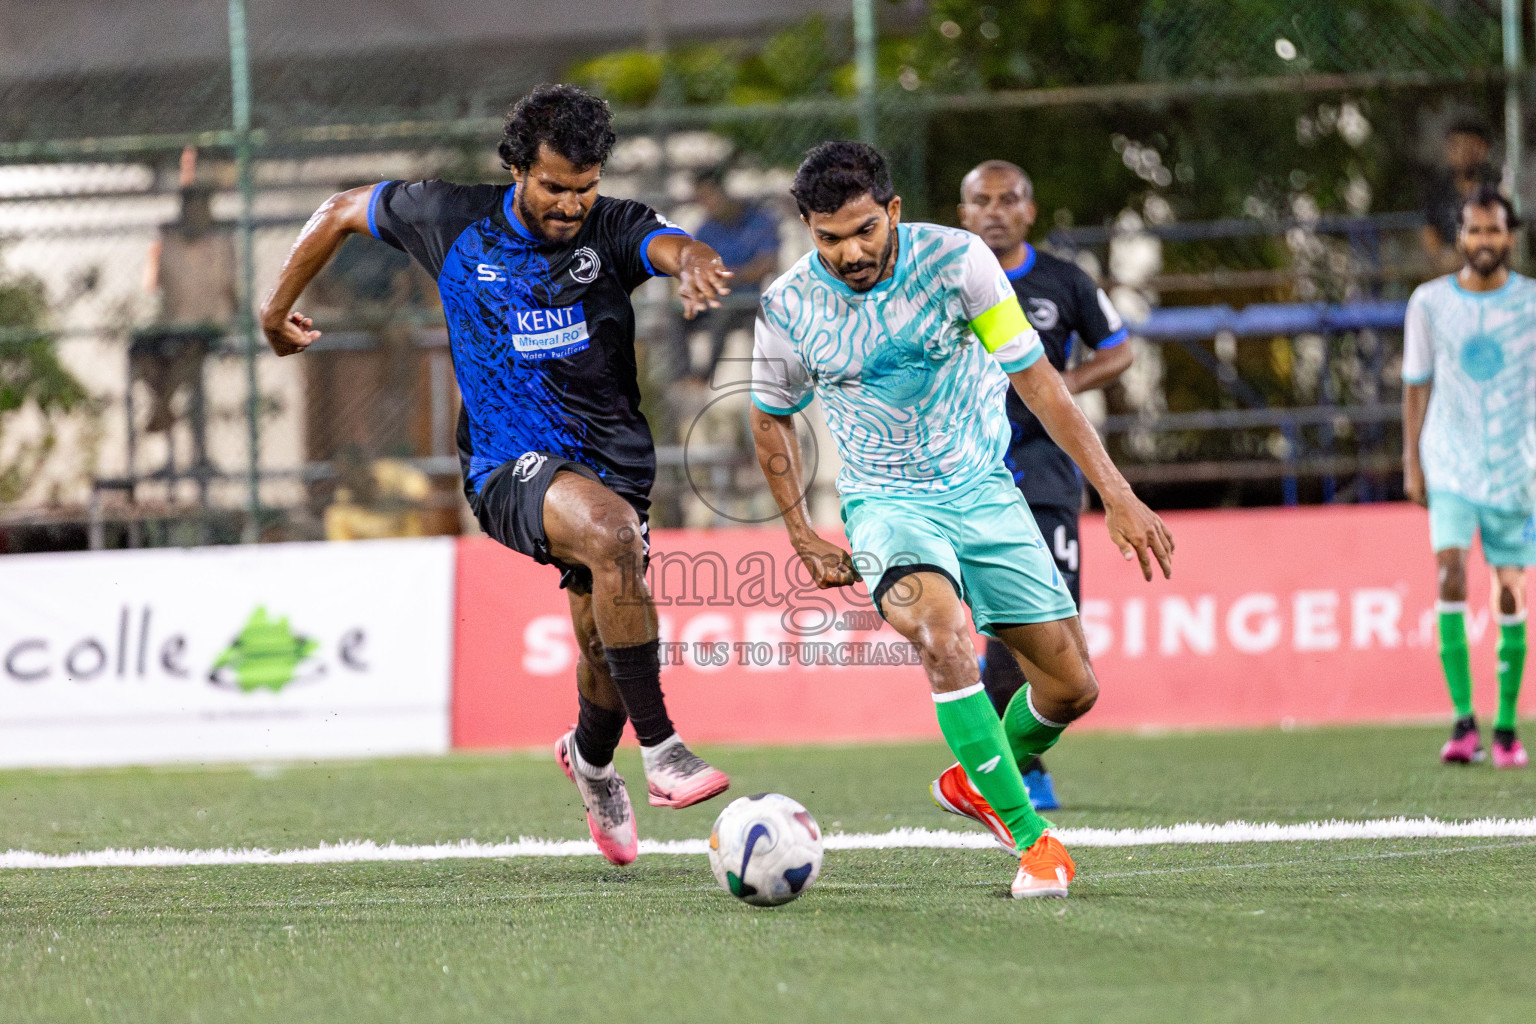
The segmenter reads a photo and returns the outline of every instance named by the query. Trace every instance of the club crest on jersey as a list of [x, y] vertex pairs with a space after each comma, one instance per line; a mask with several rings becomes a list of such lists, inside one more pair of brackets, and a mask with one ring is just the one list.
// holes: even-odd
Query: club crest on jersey
[[1031, 325], [1038, 331], [1048, 331], [1054, 329], [1060, 321], [1059, 307], [1052, 300], [1043, 298], [1030, 298], [1029, 303], [1028, 319]]
[[601, 262], [599, 256], [592, 248], [584, 246], [576, 250], [573, 255], [570, 271], [571, 278], [578, 283], [583, 284], [592, 283], [598, 276], [601, 269]]
[[513, 470], [514, 478], [520, 481], [526, 482], [536, 475], [547, 461], [547, 457], [544, 453], [530, 451], [520, 456], [514, 465]]
[[590, 343], [588, 329], [582, 303], [551, 309], [511, 309], [507, 313], [511, 344], [520, 357], [530, 360], [542, 360], [566, 357], [587, 349]]

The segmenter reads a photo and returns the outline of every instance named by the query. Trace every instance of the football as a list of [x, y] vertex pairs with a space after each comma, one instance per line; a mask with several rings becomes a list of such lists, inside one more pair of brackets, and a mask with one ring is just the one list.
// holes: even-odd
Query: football
[[800, 803], [782, 794], [768, 793], [736, 799], [718, 816], [709, 839], [709, 858], [718, 885], [743, 901], [756, 906], [777, 906], [794, 900], [816, 882], [823, 858], [822, 834], [814, 818]]

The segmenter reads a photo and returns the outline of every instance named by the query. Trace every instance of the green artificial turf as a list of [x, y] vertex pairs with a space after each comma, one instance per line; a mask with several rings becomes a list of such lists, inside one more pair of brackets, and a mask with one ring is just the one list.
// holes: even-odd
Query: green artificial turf
[[[0, 1021], [827, 1021], [1526, 1020], [1536, 1002], [1536, 840], [1511, 838], [1078, 849], [1079, 876], [1068, 901], [1013, 901], [1006, 896], [1014, 865], [992, 851], [831, 851], [819, 884], [800, 901], [774, 910], [749, 909], [717, 890], [702, 856], [653, 856], [620, 870], [594, 857], [322, 866], [7, 871], [0, 874]], [[574, 790], [545, 756], [515, 755], [279, 766], [0, 773], [0, 848], [60, 852], [127, 846], [290, 848], [343, 839], [409, 842], [517, 837], [580, 838], [586, 833]], [[1190, 821], [1536, 816], [1536, 779], [1528, 772], [1441, 768], [1434, 760], [1441, 729], [1358, 729], [1154, 737], [1072, 735], [1049, 759], [1067, 809], [1052, 815], [1059, 824], [1130, 827]], [[807, 803], [828, 830], [879, 831], [903, 825], [966, 828], [928, 803], [925, 782], [949, 762], [937, 745], [706, 752], [737, 779], [733, 792], [784, 791]], [[722, 801], [681, 812], [638, 809], [642, 836], [703, 837]], [[638, 783], [638, 757], [625, 750], [619, 767]]]

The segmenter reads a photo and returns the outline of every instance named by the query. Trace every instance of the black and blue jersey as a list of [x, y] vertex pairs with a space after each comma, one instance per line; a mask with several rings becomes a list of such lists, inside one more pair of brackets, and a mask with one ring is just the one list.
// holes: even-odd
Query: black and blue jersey
[[647, 246], [656, 235], [685, 233], [644, 204], [598, 196], [578, 234], [567, 243], [552, 244], [534, 237], [514, 215], [515, 186], [461, 185], [432, 181], [382, 183], [374, 188], [369, 205], [370, 233], [416, 258], [437, 280], [463, 405], [458, 430], [458, 444], [467, 494], [475, 494], [492, 470], [529, 452], [546, 452], [590, 466], [605, 484], [644, 511], [655, 474], [654, 446], [649, 426], [641, 412], [635, 353], [635, 317], [629, 294], [657, 272], [646, 257]]
[[[1048, 360], [1059, 371], [1066, 369], [1075, 337], [1094, 350], [1110, 349], [1125, 342], [1128, 336], [1116, 311], [1089, 275], [1073, 263], [1039, 252], [1026, 243], [1025, 260], [1019, 267], [1005, 271], [1031, 324], [1038, 332]], [[1075, 464], [1051, 439], [1042, 424], [1010, 387], [1006, 398], [1012, 438], [1004, 461], [1030, 505], [1079, 509], [1082, 499], [1082, 480]]]

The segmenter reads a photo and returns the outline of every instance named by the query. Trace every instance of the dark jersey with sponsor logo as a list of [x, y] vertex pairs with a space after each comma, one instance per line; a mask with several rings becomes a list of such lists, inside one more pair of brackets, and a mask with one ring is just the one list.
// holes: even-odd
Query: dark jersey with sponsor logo
[[[1125, 342], [1127, 336], [1120, 318], [1107, 298], [1083, 269], [1072, 263], [1038, 251], [1026, 244], [1025, 263], [1006, 273], [1029, 320], [1039, 334], [1049, 362], [1059, 371], [1066, 369], [1075, 337], [1094, 350], [1109, 349]], [[1031, 413], [1013, 389], [1005, 396], [1012, 435], [1005, 462], [1028, 502], [1032, 505], [1079, 509], [1082, 499], [1082, 480], [1075, 464], [1050, 438], [1042, 423]]]
[[656, 272], [645, 253], [653, 236], [684, 233], [643, 203], [598, 197], [580, 231], [569, 243], [551, 244], [535, 238], [514, 215], [515, 186], [465, 186], [436, 181], [380, 183], [373, 191], [368, 218], [372, 235], [414, 256], [438, 281], [463, 408], [458, 429], [458, 444], [467, 494], [476, 493], [492, 470], [529, 452], [546, 452], [587, 465], [610, 487], [644, 510], [655, 475], [654, 445], [648, 423], [641, 413], [634, 344], [635, 321], [629, 293]]

